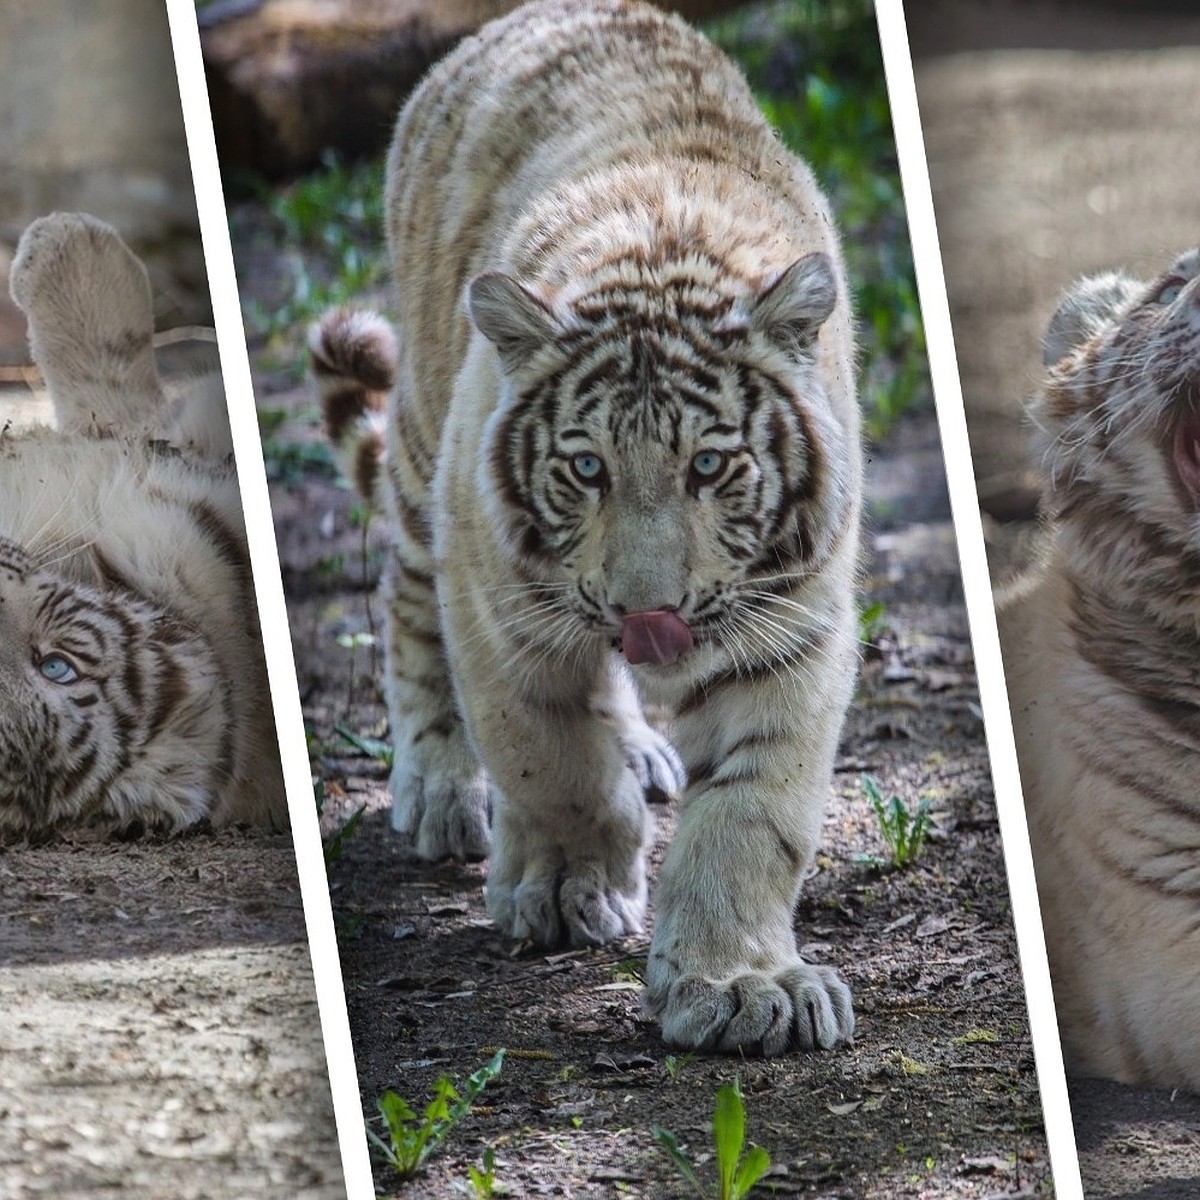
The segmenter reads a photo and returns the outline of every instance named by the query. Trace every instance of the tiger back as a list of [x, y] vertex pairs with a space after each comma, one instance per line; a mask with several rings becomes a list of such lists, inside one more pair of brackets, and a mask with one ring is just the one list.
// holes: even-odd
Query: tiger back
[[[802, 962], [791, 914], [819, 832], [839, 730], [856, 674], [854, 601], [861, 471], [850, 312], [839, 244], [827, 205], [806, 166], [778, 144], [736, 68], [694, 30], [646, 5], [589, 0], [549, 0], [487, 26], [433, 69], [400, 115], [388, 162], [387, 222], [399, 320], [396, 335], [374, 314], [333, 312], [310, 340], [330, 431], [350, 475], [388, 506], [391, 528], [386, 686], [395, 752], [392, 819], [425, 859], [490, 857], [486, 903], [501, 930], [542, 943], [596, 944], [640, 930], [646, 909], [647, 786], [683, 796], [679, 826], [659, 881], [646, 998], [671, 1043], [732, 1051], [837, 1045], [854, 1029], [849, 991], [832, 970]], [[643, 702], [675, 715], [667, 738], [644, 720]]]
[[219, 378], [198, 378], [168, 397], [154, 368], [149, 287], [144, 270], [111, 228], [89, 217], [58, 213], [32, 224], [21, 240], [11, 274], [12, 291], [29, 319], [31, 347], [54, 402], [57, 426], [4, 431], [0, 447], [0, 833], [38, 832], [85, 820], [176, 830], [204, 818], [283, 826], [286, 813], [240, 504]]
[[1083, 280], [1067, 295], [1051, 322], [1045, 340], [1046, 380], [1033, 405], [1048, 527], [1040, 562], [1000, 598], [1000, 631], [1060, 1031], [1068, 1070], [1130, 1083], [1200, 1089], [1200, 929], [1195, 918], [1200, 897], [1200, 810], [1193, 784], [1200, 748], [1200, 440], [1200, 251], [1193, 249], [1150, 283], [1117, 272]]

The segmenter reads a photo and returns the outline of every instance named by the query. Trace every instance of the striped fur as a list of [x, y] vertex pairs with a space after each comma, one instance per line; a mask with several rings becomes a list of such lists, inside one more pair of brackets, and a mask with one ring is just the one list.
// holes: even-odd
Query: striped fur
[[1200, 277], [1200, 250], [1193, 250], [1149, 285], [1118, 274], [1083, 281], [1065, 300], [1046, 334], [1048, 378], [1033, 408], [1046, 478], [1044, 505], [1050, 520], [1044, 559], [1001, 600], [1001, 632], [1061, 1032], [1070, 1069], [1128, 1082], [1200, 1088], [1200, 805], [1193, 786], [1200, 755]]
[[[678, 834], [662, 871], [647, 997], [670, 1043], [738, 1051], [838, 1044], [854, 1029], [848, 989], [833, 972], [800, 961], [791, 914], [820, 830], [835, 746], [856, 671], [854, 607], [861, 469], [850, 318], [840, 250], [829, 211], [807, 168], [778, 144], [733, 65], [682, 22], [645, 5], [604, 0], [553, 0], [521, 9], [465, 42], [430, 74], [400, 115], [388, 166], [387, 224], [398, 298], [399, 342], [373, 316], [332, 314], [311, 341], [331, 432], [361, 485], [383, 477], [393, 537], [388, 579], [388, 699], [395, 743], [394, 821], [425, 858], [491, 856], [487, 907], [505, 933], [542, 942], [598, 943], [639, 930], [646, 907], [647, 784], [685, 793]], [[642, 620], [678, 645], [662, 662], [628, 663]], [[676, 714], [669, 743], [643, 719], [641, 702]], [[394, 373], [383, 449], [374, 430], [383, 382]]]
[[166, 396], [153, 365], [149, 290], [144, 270], [112, 229], [91, 218], [59, 214], [35, 222], [23, 236], [11, 273], [13, 295], [29, 318], [31, 347], [54, 400], [57, 428], [34, 427], [0, 436], [0, 835], [39, 832], [86, 819], [175, 830], [205, 818], [283, 826], [286, 813], [236, 478], [228, 456], [229, 436], [219, 379], [199, 378], [176, 397]]

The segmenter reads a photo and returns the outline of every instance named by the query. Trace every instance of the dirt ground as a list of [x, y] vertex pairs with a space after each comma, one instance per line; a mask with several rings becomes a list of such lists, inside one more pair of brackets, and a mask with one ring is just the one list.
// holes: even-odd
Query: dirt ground
[[[1200, 19], [1193, 6], [1165, 3], [1125, 6], [1027, 0], [932, 0], [909, 9], [910, 36], [917, 58], [916, 77], [974, 456], [994, 575], [1004, 576], [1024, 561], [1036, 495], [1027, 465], [1021, 405], [1039, 378], [1040, 334], [1061, 293], [1079, 274], [1121, 266], [1151, 277], [1199, 238], [1195, 200], [1200, 181], [1194, 136], [1200, 116]], [[1085, 1193], [1090, 1199], [1189, 1200], [1200, 1193], [1200, 1099], [1079, 1079], [1069, 1083]]]
[[[482, 904], [483, 867], [412, 862], [409, 846], [389, 829], [386, 769], [339, 734], [386, 736], [378, 663], [360, 638], [377, 627], [370, 601], [381, 529], [365, 539], [354, 523], [355, 497], [312, 464], [318, 439], [312, 396], [261, 346], [251, 346], [261, 406], [285, 418], [271, 438], [277, 535], [315, 770], [324, 781], [324, 827], [331, 836], [360, 808], [366, 811], [330, 871], [365, 1116], [388, 1087], [419, 1108], [443, 1072], [460, 1082], [501, 1046], [508, 1050], [504, 1071], [418, 1179], [406, 1185], [377, 1163], [376, 1184], [384, 1195], [447, 1197], [464, 1193], [468, 1168], [494, 1147], [497, 1185], [508, 1195], [672, 1197], [690, 1194], [652, 1138], [653, 1124], [672, 1130], [712, 1177], [709, 1125], [715, 1089], [739, 1076], [746, 1096], [748, 1137], [771, 1151], [774, 1194], [832, 1197], [992, 1197], [1048, 1194], [1050, 1172], [935, 423], [930, 408], [906, 418], [870, 456], [870, 560], [866, 596], [884, 604], [839, 759], [822, 851], [796, 919], [805, 953], [843, 969], [856, 994], [859, 1031], [851, 1050], [765, 1061], [669, 1055], [640, 1009], [638, 978], [649, 941], [634, 938], [600, 950], [550, 954], [515, 946], [492, 929]], [[931, 796], [935, 828], [924, 854], [912, 871], [880, 870], [855, 858], [883, 850], [859, 782], [864, 772], [909, 801]], [[243, 303], [271, 303], [279, 271], [255, 205], [234, 211], [235, 256], [242, 265]], [[656, 863], [675, 818], [659, 807]]]
[[[0, 1198], [120, 1196], [132, 1200], [334, 1200], [345, 1195], [291, 837], [234, 829], [120, 844], [82, 832], [40, 844], [0, 846]], [[205, 305], [192, 294], [195, 282], [173, 255], [152, 270], [168, 324], [205, 319]], [[27, 362], [22, 320], [7, 301], [7, 267], [13, 244], [0, 240], [0, 364]], [[48, 414], [48, 405], [8, 370], [0, 394], [0, 423]]]

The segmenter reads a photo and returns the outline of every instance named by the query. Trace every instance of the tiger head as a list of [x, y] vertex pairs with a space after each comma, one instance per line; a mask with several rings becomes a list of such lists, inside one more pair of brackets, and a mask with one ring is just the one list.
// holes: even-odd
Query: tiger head
[[752, 288], [735, 293], [696, 263], [624, 263], [601, 281], [551, 295], [499, 272], [480, 275], [468, 288], [473, 323], [497, 349], [502, 367], [502, 395], [488, 422], [479, 470], [500, 541], [513, 563], [548, 589], [549, 605], [569, 610], [579, 629], [621, 641], [629, 661], [670, 664], [702, 641], [736, 641], [740, 624], [765, 592], [781, 593], [822, 564], [850, 506], [850, 438], [829, 405], [819, 335], [837, 300], [837, 281], [829, 257], [814, 252]]
[[211, 803], [225, 741], [220, 689], [211, 650], [199, 636], [150, 604], [129, 594], [70, 579], [51, 566], [43, 566], [21, 545], [0, 536], [0, 831], [38, 830], [103, 813], [125, 825], [136, 819], [155, 825], [178, 826], [203, 816]]
[[1200, 248], [1183, 253], [1164, 273], [1148, 285], [1119, 272], [1084, 279], [1070, 291], [1049, 323], [1043, 347], [1049, 377], [1032, 410], [1046, 472], [1045, 507], [1059, 524], [1079, 563], [1112, 580], [1125, 579], [1147, 593], [1157, 589], [1200, 613]]

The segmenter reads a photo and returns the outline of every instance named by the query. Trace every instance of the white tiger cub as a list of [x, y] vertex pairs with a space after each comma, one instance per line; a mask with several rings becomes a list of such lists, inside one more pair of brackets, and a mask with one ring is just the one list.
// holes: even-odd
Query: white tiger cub
[[1000, 629], [1059, 1021], [1068, 1070], [1133, 1083], [1200, 1088], [1200, 807], [1194, 784], [1200, 764], [1200, 250], [1192, 250], [1150, 284], [1116, 273], [1082, 281], [1066, 298], [1047, 330], [1044, 357], [1050, 372], [1033, 408], [1045, 468], [1044, 505], [1050, 523], [1042, 561], [1001, 600]]
[[[797, 951], [792, 912], [819, 835], [837, 741], [857, 670], [855, 604], [861, 471], [850, 308], [834, 222], [808, 168], [779, 145], [736, 68], [696, 31], [647, 5], [606, 0], [549, 0], [490, 24], [436, 66], [401, 113], [388, 162], [387, 221], [399, 310], [399, 343], [374, 314], [334, 312], [310, 339], [332, 436], [361, 487], [382, 486], [390, 513], [387, 690], [395, 750], [394, 821], [425, 858], [491, 856], [486, 905], [499, 927], [514, 938], [591, 945], [640, 930], [646, 907], [647, 784], [686, 793], [658, 888], [646, 996], [669, 1044], [770, 1054], [848, 1041], [854, 1028], [850, 991], [831, 968], [804, 963]], [[644, 721], [639, 698], [674, 714], [670, 743]]]
[[56, 214], [33, 223], [23, 234], [11, 272], [11, 292], [29, 320], [31, 349], [52, 397], [58, 427], [0, 432], [0, 835], [26, 834], [92, 818], [173, 830], [206, 818], [284, 826], [286, 811], [240, 505], [220, 379], [199, 378], [172, 401], [166, 397], [154, 364], [150, 289], [145, 270], [111, 228], [86, 215]]

